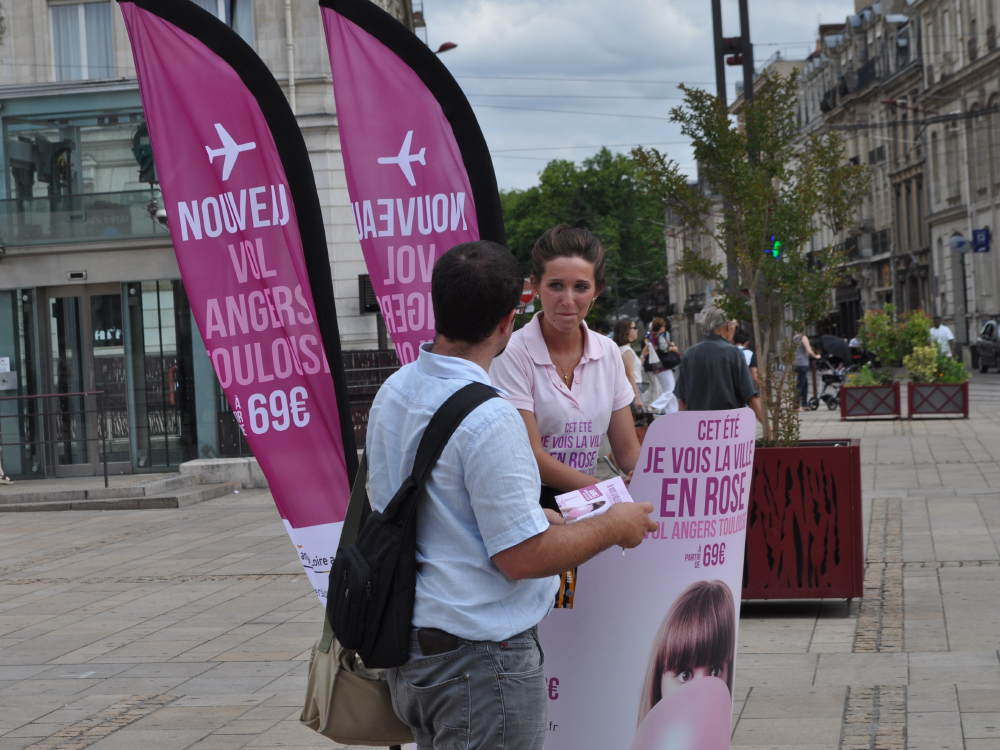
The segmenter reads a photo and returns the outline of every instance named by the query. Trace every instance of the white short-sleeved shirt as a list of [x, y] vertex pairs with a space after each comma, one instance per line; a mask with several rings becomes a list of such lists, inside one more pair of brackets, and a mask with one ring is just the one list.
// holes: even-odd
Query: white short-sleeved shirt
[[930, 332], [931, 337], [937, 346], [939, 350], [950, 356], [950, 342], [954, 339], [954, 335], [948, 326], [942, 325], [936, 328], [931, 327]]
[[542, 334], [539, 313], [523, 328], [514, 333], [504, 353], [493, 361], [490, 371], [491, 382], [508, 393], [508, 401], [518, 409], [533, 412], [537, 422], [544, 450], [562, 463], [593, 476], [601, 441], [608, 429], [612, 413], [633, 403], [634, 393], [626, 375], [621, 353], [613, 341], [588, 329], [585, 323], [580, 323], [586, 335], [583, 354], [569, 387], [564, 383], [552, 361]]

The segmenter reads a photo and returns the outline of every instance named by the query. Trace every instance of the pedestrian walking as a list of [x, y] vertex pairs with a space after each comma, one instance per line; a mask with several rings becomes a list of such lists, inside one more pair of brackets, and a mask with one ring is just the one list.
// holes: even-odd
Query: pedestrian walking
[[747, 362], [750, 372], [755, 384], [759, 390], [758, 367], [758, 362], [756, 352], [748, 346], [750, 339], [749, 334], [742, 328], [737, 328], [733, 336], [733, 342], [742, 352]]
[[761, 411], [759, 391], [753, 381], [744, 354], [731, 342], [738, 323], [728, 319], [723, 311], [713, 306], [703, 309], [701, 326], [706, 338], [700, 343], [688, 349], [680, 364], [675, 392], [681, 410], [697, 411], [735, 409], [749, 406], [761, 422]]
[[626, 475], [632, 473], [640, 450], [630, 406], [635, 402], [635, 393], [628, 380], [621, 354], [614, 342], [589, 330], [584, 319], [605, 286], [605, 251], [598, 239], [586, 229], [557, 226], [545, 232], [533, 246], [531, 283], [542, 308], [527, 325], [515, 332], [505, 352], [494, 361], [489, 373], [495, 385], [509, 393], [508, 399], [523, 416], [541, 477], [543, 506], [556, 511], [555, 495], [593, 485], [600, 441], [606, 433], [617, 465]]
[[796, 390], [799, 396], [800, 406], [801, 411], [808, 411], [808, 380], [807, 376], [810, 369], [811, 360], [820, 358], [820, 355], [816, 354], [811, 347], [808, 336], [804, 333], [795, 335], [794, 340], [796, 347], [793, 363], [797, 377]]
[[949, 357], [953, 357], [953, 347], [954, 335], [950, 328], [942, 324], [940, 316], [935, 316], [933, 320], [933, 326], [930, 330], [931, 339], [935, 344], [940, 352]]
[[614, 337], [614, 342], [619, 345], [625, 368], [626, 375], [635, 393], [635, 400], [633, 404], [636, 411], [643, 411], [643, 405], [642, 394], [648, 386], [643, 380], [643, 365], [648, 354], [648, 345], [644, 345], [641, 353], [637, 356], [631, 345], [638, 336], [638, 328], [635, 322], [628, 318], [623, 318], [616, 322]]
[[4, 471], [2, 466], [2, 462], [0, 462], [0, 484], [12, 484], [14, 480], [11, 479]]
[[652, 411], [661, 414], [675, 413], [679, 408], [674, 394], [675, 382], [674, 370], [681, 359], [679, 350], [674, 342], [670, 340], [670, 335], [666, 328], [666, 321], [662, 318], [657, 317], [652, 321], [648, 344], [657, 354], [657, 361], [653, 366], [653, 371], [661, 389], [661, 393], [652, 403], [650, 407]]
[[[494, 397], [475, 408], [457, 429], [432, 470], [417, 511], [416, 558], [418, 562], [409, 662], [386, 671], [394, 711], [412, 730], [420, 750], [456, 747], [490, 750], [501, 748], [541, 750], [546, 735], [548, 694], [535, 626], [551, 608], [560, 572], [575, 567], [610, 546], [635, 547], [658, 525], [649, 518], [651, 504], [620, 503], [598, 518], [567, 525], [543, 511], [538, 502], [539, 473], [524, 421], [510, 402]], [[438, 260], [432, 272], [432, 301], [438, 333], [433, 343], [421, 345], [417, 360], [399, 369], [380, 389], [371, 408], [367, 439], [370, 497], [374, 509], [382, 511], [411, 471], [419, 442], [432, 416], [449, 397], [473, 381], [491, 386], [488, 368], [510, 342], [524, 279], [519, 264], [503, 246], [482, 240], [454, 247]], [[617, 367], [624, 369], [616, 350], [612, 348]]]

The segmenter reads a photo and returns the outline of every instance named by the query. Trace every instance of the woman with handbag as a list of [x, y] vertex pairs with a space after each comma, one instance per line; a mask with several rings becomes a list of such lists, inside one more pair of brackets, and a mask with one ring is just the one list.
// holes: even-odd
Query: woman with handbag
[[518, 409], [526, 425], [542, 482], [541, 505], [557, 514], [555, 495], [592, 485], [602, 438], [606, 434], [620, 468], [630, 475], [641, 451], [630, 407], [636, 402], [636, 390], [630, 385], [620, 351], [613, 341], [590, 330], [584, 320], [605, 285], [605, 253], [600, 241], [586, 229], [557, 226], [544, 233], [533, 248], [531, 285], [542, 309], [524, 327], [514, 333], [504, 353], [494, 360], [490, 370], [491, 383], [509, 393], [508, 400]]
[[659, 362], [656, 366], [655, 375], [662, 389], [662, 393], [653, 402], [650, 407], [653, 412], [661, 414], [669, 414], [679, 411], [679, 406], [673, 392], [675, 385], [674, 370], [680, 363], [681, 359], [679, 350], [674, 342], [670, 340], [669, 334], [666, 330], [666, 321], [662, 318], [654, 318], [651, 327], [651, 333], [649, 337], [649, 346], [657, 355]]
[[647, 384], [643, 382], [643, 366], [648, 354], [648, 345], [644, 345], [641, 355], [636, 355], [631, 345], [638, 336], [638, 329], [636, 323], [628, 318], [622, 318], [616, 322], [613, 340], [619, 347], [625, 368], [626, 375], [635, 394], [634, 410], [641, 412], [643, 408], [642, 395]]

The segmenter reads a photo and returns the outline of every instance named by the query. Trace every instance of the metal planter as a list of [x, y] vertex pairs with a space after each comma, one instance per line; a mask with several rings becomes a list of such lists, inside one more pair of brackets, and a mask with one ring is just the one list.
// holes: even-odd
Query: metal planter
[[860, 449], [860, 440], [835, 441], [811, 440], [794, 447], [756, 448], [747, 527], [747, 550], [743, 589], [744, 599], [843, 598], [861, 597], [863, 592], [863, 560]]
[[841, 387], [840, 392], [841, 420], [856, 417], [901, 417], [901, 400], [900, 385], [897, 381], [890, 385]]
[[912, 382], [908, 382], [908, 392], [909, 418], [922, 415], [955, 415], [964, 418], [968, 418], [969, 412], [969, 404], [968, 381], [961, 384], [917, 384]]

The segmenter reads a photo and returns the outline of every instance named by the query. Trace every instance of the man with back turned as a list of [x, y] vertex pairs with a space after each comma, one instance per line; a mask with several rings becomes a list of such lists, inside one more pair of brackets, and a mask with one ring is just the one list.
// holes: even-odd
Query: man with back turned
[[681, 410], [700, 411], [737, 409], [749, 406], [761, 420], [760, 396], [742, 351], [731, 342], [737, 327], [736, 321], [729, 320], [723, 311], [714, 306], [703, 309], [701, 327], [706, 335], [705, 340], [687, 350], [678, 369], [677, 382], [674, 390]]

